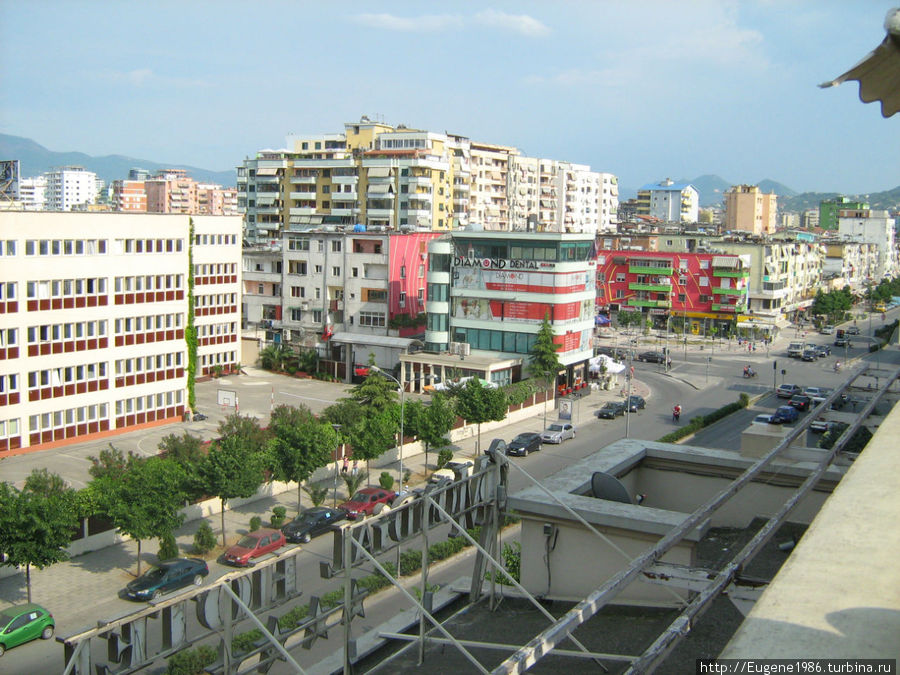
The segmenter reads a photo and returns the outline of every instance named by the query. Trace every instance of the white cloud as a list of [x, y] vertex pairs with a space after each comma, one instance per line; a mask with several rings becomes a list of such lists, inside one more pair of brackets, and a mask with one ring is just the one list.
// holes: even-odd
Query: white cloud
[[182, 88], [207, 87], [211, 84], [203, 80], [182, 77], [159, 75], [149, 68], [141, 68], [128, 71], [106, 71], [99, 74], [100, 79], [119, 85], [127, 85], [136, 88], [159, 87], [177, 87]]
[[386, 13], [376, 14], [367, 13], [354, 16], [353, 19], [357, 22], [374, 28], [406, 32], [436, 31], [462, 27], [463, 22], [460, 17], [453, 15], [425, 15], [417, 17], [401, 17]]
[[488, 9], [477, 13], [474, 17], [475, 21], [483, 25], [513, 31], [529, 37], [541, 37], [550, 33], [550, 29], [540, 21], [528, 15], [515, 15], [492, 9]]

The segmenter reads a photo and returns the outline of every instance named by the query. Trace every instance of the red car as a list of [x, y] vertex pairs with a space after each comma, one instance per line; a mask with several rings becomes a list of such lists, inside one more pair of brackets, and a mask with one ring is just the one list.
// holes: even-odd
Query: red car
[[251, 560], [267, 554], [280, 548], [286, 544], [286, 540], [282, 532], [278, 530], [264, 528], [247, 534], [238, 543], [227, 550], [224, 555], [224, 561], [228, 564], [239, 566], [247, 566], [252, 565]]
[[354, 520], [361, 516], [364, 518], [374, 514], [376, 507], [380, 504], [384, 504], [389, 505], [397, 496], [395, 492], [378, 487], [369, 487], [358, 490], [351, 499], [345, 502], [338, 507], [347, 513], [347, 519]]

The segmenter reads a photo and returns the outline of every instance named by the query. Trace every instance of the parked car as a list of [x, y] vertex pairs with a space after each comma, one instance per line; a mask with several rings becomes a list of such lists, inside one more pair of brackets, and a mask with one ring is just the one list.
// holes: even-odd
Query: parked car
[[517, 435], [507, 446], [507, 455], [520, 456], [526, 456], [531, 452], [539, 451], [541, 448], [541, 435], [534, 432], [525, 432]]
[[833, 421], [829, 421], [822, 417], [819, 417], [811, 422], [809, 427], [810, 431], [817, 432], [825, 432], [834, 428], [838, 423]]
[[816, 361], [818, 357], [817, 351], [815, 347], [808, 347], [803, 350], [801, 357], [801, 361], [811, 362]]
[[238, 566], [248, 566], [253, 564], [252, 560], [279, 549], [286, 544], [286, 540], [281, 531], [268, 528], [264, 528], [247, 534], [235, 545], [231, 547], [225, 552], [224, 559], [225, 563]]
[[543, 442], [558, 444], [567, 439], [571, 438], [575, 438], [575, 427], [569, 423], [553, 423], [542, 433], [540, 437]]
[[823, 358], [829, 356], [831, 353], [831, 347], [827, 345], [816, 345], [815, 349], [819, 358]]
[[288, 542], [297, 543], [308, 543], [312, 537], [317, 536], [331, 529], [334, 524], [346, 519], [346, 512], [341, 509], [318, 506], [305, 511], [283, 526], [281, 530]]
[[627, 405], [628, 411], [633, 413], [638, 411], [640, 409], [644, 409], [646, 406], [646, 402], [644, 398], [640, 396], [636, 395], [630, 395], [627, 400]]
[[834, 326], [832, 325], [823, 325], [820, 330], [820, 333], [823, 334], [828, 335], [833, 334], [834, 330]]
[[598, 418], [605, 419], [613, 419], [617, 416], [624, 415], [626, 406], [624, 401], [608, 401], [599, 409], [595, 413]]
[[637, 359], [642, 362], [659, 363], [665, 363], [666, 359], [665, 353], [658, 351], [646, 351], [648, 352], [643, 352], [637, 355]]
[[777, 387], [776, 392], [777, 397], [782, 398], [790, 398], [795, 395], [802, 393], [801, 387], [794, 384], [783, 384]]
[[779, 422], [774, 422], [773, 419], [774, 415], [770, 414], [760, 414], [756, 415], [752, 421], [753, 424], [776, 424]]
[[207, 576], [209, 572], [207, 563], [199, 558], [181, 558], [162, 562], [140, 577], [128, 583], [126, 587], [126, 594], [129, 599], [136, 600], [145, 600], [154, 599], [192, 584], [198, 586], [202, 584], [203, 578]]
[[788, 404], [793, 407], [800, 411], [806, 411], [810, 408], [812, 401], [810, 397], [800, 394], [794, 396], [789, 400]]
[[348, 519], [355, 520], [360, 517], [364, 518], [376, 514], [376, 507], [380, 512], [382, 505], [390, 505], [397, 495], [392, 491], [377, 487], [367, 487], [359, 490], [347, 501], [337, 507], [346, 512]]
[[35, 639], [39, 637], [45, 641], [53, 637], [55, 626], [55, 622], [52, 613], [34, 602], [20, 605], [8, 607], [0, 611], [0, 657], [4, 654], [6, 650]]
[[792, 406], [787, 405], [777, 408], [773, 416], [773, 423], [784, 423], [796, 421], [799, 417], [799, 412]]
[[844, 393], [834, 400], [830, 406], [832, 410], [839, 410], [843, 408], [849, 401], [850, 403], [850, 398], [848, 394]]
[[824, 401], [833, 390], [825, 388], [812, 386], [803, 389], [802, 394], [810, 398], [813, 405], [816, 405]]

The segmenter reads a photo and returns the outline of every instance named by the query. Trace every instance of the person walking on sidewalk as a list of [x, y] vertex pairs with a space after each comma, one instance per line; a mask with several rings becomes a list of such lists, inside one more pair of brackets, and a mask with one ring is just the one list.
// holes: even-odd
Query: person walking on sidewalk
[[342, 463], [341, 473], [345, 475], [348, 473], [349, 467], [349, 458], [345, 456]]

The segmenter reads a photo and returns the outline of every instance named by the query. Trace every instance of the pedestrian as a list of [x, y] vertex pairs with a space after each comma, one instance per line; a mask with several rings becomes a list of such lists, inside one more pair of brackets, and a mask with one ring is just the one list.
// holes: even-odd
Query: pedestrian
[[748, 343], [747, 345], [748, 351], [749, 354], [752, 350], [752, 345]]
[[352, 477], [356, 477], [358, 473], [358, 460], [354, 459], [352, 469]]
[[344, 456], [343, 460], [341, 472], [346, 475], [349, 469], [349, 458]]
[[737, 340], [739, 347], [742, 346], [742, 337], [740, 336], [738, 336]]
[[755, 342], [753, 343], [751, 343], [752, 349], [753, 352], [757, 351], [756, 350]]

